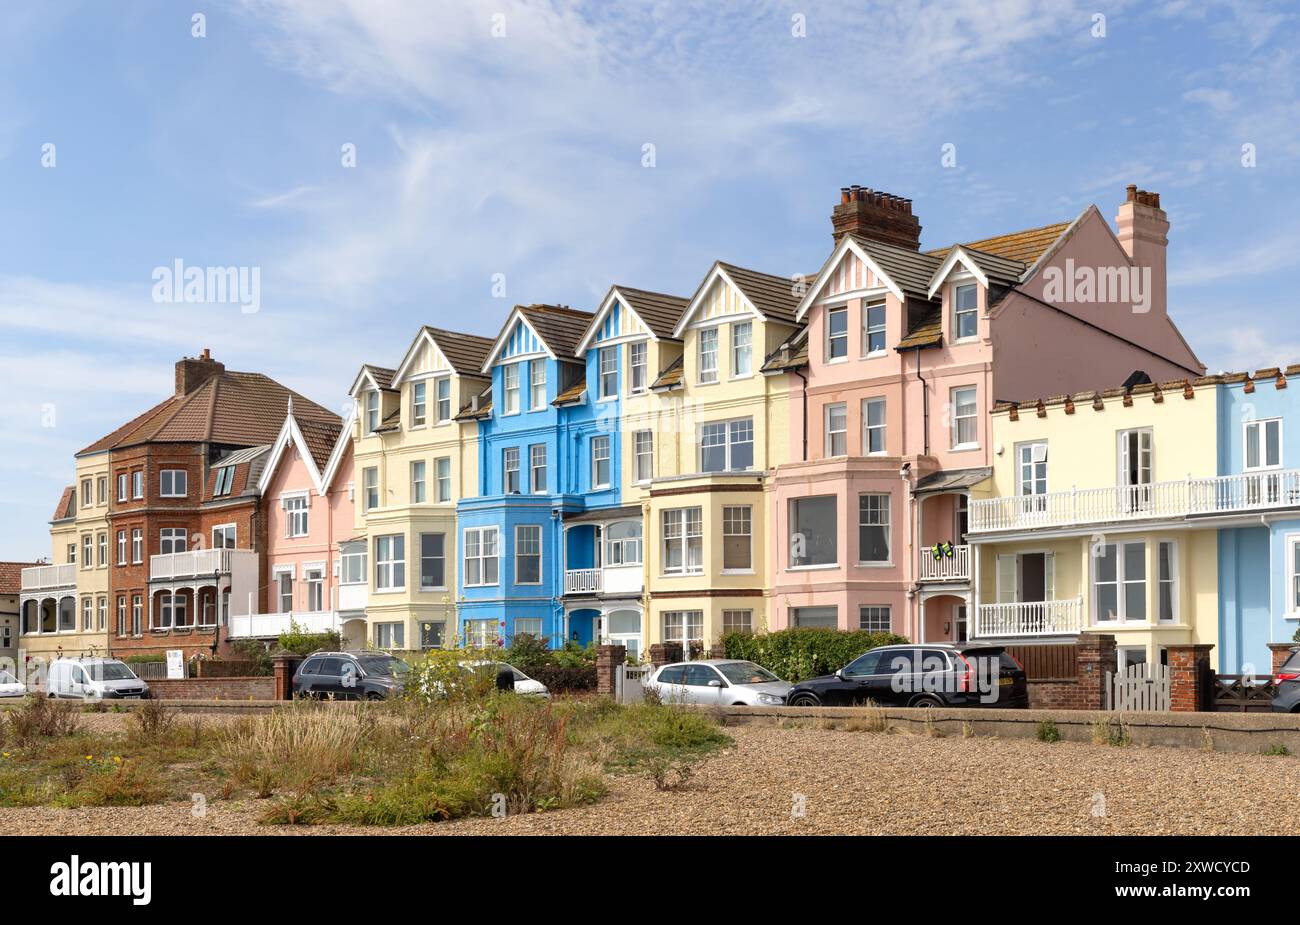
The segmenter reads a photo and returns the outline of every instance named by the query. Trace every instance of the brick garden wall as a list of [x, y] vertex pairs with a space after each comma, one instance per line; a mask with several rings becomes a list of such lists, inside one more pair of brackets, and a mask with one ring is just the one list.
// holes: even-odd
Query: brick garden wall
[[183, 680], [148, 680], [152, 697], [160, 699], [205, 700], [276, 700], [275, 678], [270, 676], [234, 678], [195, 678]]

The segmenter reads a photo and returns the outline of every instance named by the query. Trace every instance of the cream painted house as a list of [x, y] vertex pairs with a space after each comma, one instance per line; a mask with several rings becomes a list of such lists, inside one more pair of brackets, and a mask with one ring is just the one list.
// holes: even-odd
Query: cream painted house
[[355, 533], [349, 550], [353, 559], [360, 555], [368, 576], [368, 643], [391, 650], [418, 650], [451, 645], [456, 634], [457, 558], [456, 502], [476, 495], [479, 476], [477, 424], [473, 416], [487, 400], [488, 381], [481, 370], [493, 341], [425, 326], [421, 328], [396, 369], [363, 366], [350, 391], [357, 410], [354, 426], [355, 492]]
[[646, 552], [649, 599], [644, 643], [678, 642], [691, 651], [707, 650], [728, 630], [764, 631], [767, 627], [767, 519], [770, 470], [789, 457], [789, 388], [784, 371], [765, 372], [763, 363], [795, 334], [796, 286], [790, 279], [720, 263], [715, 263], [684, 310], [672, 333], [681, 341], [681, 360], [670, 364], [650, 388], [655, 397], [641, 413], [652, 416], [658, 435], [650, 484], [636, 487], [646, 500]]
[[1120, 666], [1162, 660], [1166, 645], [1218, 644], [1218, 500], [1221, 494], [1216, 441], [1217, 380], [1202, 378], [997, 406], [992, 415], [993, 477], [975, 490], [970, 510], [970, 534], [974, 560], [976, 606], [970, 629], [971, 639], [1006, 642], [1065, 640], [1089, 631], [1115, 635]]

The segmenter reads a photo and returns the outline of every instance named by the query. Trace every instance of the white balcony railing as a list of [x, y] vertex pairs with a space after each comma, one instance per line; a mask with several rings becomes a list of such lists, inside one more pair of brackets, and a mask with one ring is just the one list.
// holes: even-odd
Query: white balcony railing
[[944, 582], [965, 581], [970, 580], [970, 547], [966, 545], [957, 545], [952, 547], [952, 555], [948, 556], [941, 553], [939, 557], [935, 557], [933, 547], [925, 547], [920, 551], [919, 580]]
[[27, 567], [21, 570], [21, 588], [23, 592], [75, 587], [76, 581], [76, 564], [63, 564], [61, 565], [43, 565]]
[[232, 554], [242, 553], [251, 554], [247, 551], [240, 551], [221, 548], [154, 555], [150, 557], [150, 580], [165, 580], [190, 578], [230, 573]]
[[1300, 506], [1300, 470], [1275, 470], [1265, 472], [1093, 489], [1076, 489], [1042, 494], [977, 500], [970, 503], [970, 532], [977, 533], [1045, 527], [1157, 519], [1198, 515], [1231, 514]]
[[989, 604], [980, 604], [975, 611], [972, 638], [1039, 636], [1076, 634], [1082, 630], [1082, 599], [1077, 598], [1070, 600], [1060, 600]]
[[602, 569], [593, 568], [591, 569], [571, 569], [565, 571], [565, 594], [596, 593], [602, 591]]
[[296, 626], [304, 632], [315, 633], [340, 630], [339, 616], [337, 611], [274, 613], [237, 616], [232, 615], [228, 619], [228, 633], [231, 638], [274, 638]]

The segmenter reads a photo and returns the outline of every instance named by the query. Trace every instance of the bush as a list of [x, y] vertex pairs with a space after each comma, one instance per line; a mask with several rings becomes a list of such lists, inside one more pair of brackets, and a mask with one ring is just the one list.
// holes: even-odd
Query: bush
[[273, 664], [269, 650], [264, 643], [256, 639], [237, 639], [229, 641], [230, 647], [236, 654], [239, 660], [251, 664], [250, 670], [251, 676], [265, 676], [273, 674]]
[[569, 667], [544, 664], [528, 668], [518, 667], [536, 680], [544, 684], [552, 694], [556, 694], [594, 690], [598, 681], [595, 666]]
[[334, 651], [341, 650], [343, 645], [341, 634], [336, 631], [327, 631], [319, 633], [309, 633], [295, 622], [291, 621], [290, 629], [279, 636], [278, 643], [279, 648], [288, 650], [300, 656], [306, 656], [319, 650]]
[[23, 706], [8, 712], [9, 731], [20, 744], [30, 744], [40, 738], [50, 738], [70, 736], [78, 731], [81, 719], [73, 702], [54, 700], [41, 696], [29, 697]]
[[1039, 740], [1048, 743], [1060, 742], [1061, 738], [1059, 730], [1053, 720], [1042, 720], [1037, 725], [1036, 735]]
[[908, 639], [890, 633], [804, 628], [795, 628], [766, 634], [730, 633], [721, 637], [727, 658], [752, 660], [785, 680], [795, 682], [832, 673], [869, 650], [884, 645], [906, 643]]

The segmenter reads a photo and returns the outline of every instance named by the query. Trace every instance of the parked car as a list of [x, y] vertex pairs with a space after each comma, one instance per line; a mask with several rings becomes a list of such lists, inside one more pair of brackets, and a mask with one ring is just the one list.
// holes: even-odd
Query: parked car
[[515, 693], [546, 698], [550, 698], [550, 693], [547, 687], [541, 682], [530, 677], [520, 670], [505, 662], [482, 660], [461, 662], [460, 666], [467, 671], [491, 674], [494, 679], [501, 678], [502, 674], [508, 673]]
[[1274, 681], [1275, 691], [1271, 706], [1272, 712], [1291, 713], [1300, 712], [1300, 647], [1291, 650], [1289, 658], [1279, 669]]
[[883, 706], [938, 707], [981, 706], [1011, 708], [1028, 708], [1027, 680], [1022, 666], [1001, 647], [965, 643], [961, 644], [902, 644], [874, 648], [831, 675], [795, 683], [786, 701], [790, 706], [853, 705], [870, 701]]
[[65, 658], [50, 662], [46, 674], [45, 690], [48, 697], [86, 699], [138, 699], [148, 697], [150, 688], [124, 662], [114, 659], [90, 658]]
[[22, 697], [27, 694], [26, 686], [15, 678], [13, 674], [4, 670], [0, 670], [0, 698], [7, 698]]
[[300, 664], [293, 677], [293, 692], [295, 696], [323, 697], [332, 696], [337, 699], [383, 700], [400, 693], [410, 667], [402, 660], [382, 652], [370, 651], [315, 652]]
[[666, 703], [722, 705], [778, 706], [784, 704], [792, 685], [755, 663], [742, 660], [701, 660], [667, 664], [655, 670], [643, 684]]

